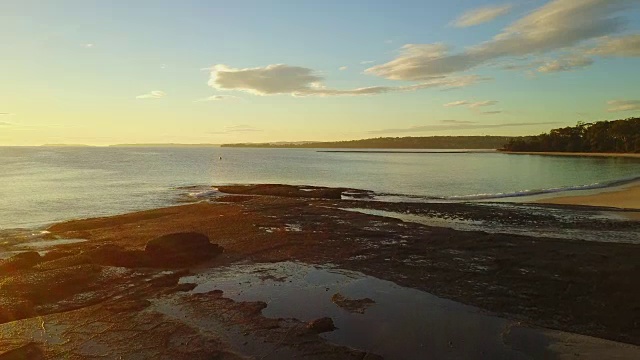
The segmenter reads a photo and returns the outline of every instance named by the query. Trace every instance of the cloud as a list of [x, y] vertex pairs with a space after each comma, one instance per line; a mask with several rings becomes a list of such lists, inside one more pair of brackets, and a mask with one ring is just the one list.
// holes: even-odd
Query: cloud
[[459, 101], [456, 101], [444, 104], [443, 106], [446, 107], [451, 107], [467, 105], [469, 101], [463, 100]]
[[313, 85], [319, 83], [323, 78], [313, 74], [313, 70], [307, 68], [295, 66], [290, 66], [282, 64], [275, 64], [263, 67], [239, 69], [231, 68], [224, 65], [215, 65], [212, 70], [209, 85], [217, 89], [224, 90], [239, 90], [248, 92], [257, 95], [267, 95], [293, 93], [302, 91], [311, 90]]
[[545, 63], [537, 68], [537, 71], [543, 73], [547, 73], [569, 71], [582, 68], [589, 66], [593, 64], [593, 60], [584, 56], [578, 55], [573, 55], [550, 61]]
[[628, 57], [640, 57], [640, 34], [632, 34], [628, 35], [615, 37], [604, 37], [599, 40], [597, 46], [587, 52], [592, 55], [605, 56]]
[[460, 100], [458, 101], [450, 102], [443, 105], [445, 107], [465, 107], [480, 115], [493, 115], [502, 113], [503, 111], [499, 110], [493, 111], [481, 111], [481, 108], [495, 105], [499, 102], [495, 100], [479, 101], [474, 102], [466, 100]]
[[85, 48], [93, 48], [95, 45], [92, 43], [87, 43], [82, 46]]
[[343, 71], [348, 69], [348, 67], [346, 66], [342, 66], [338, 68], [340, 69], [338, 70]]
[[492, 21], [498, 17], [505, 15], [510, 12], [512, 5], [495, 5], [493, 6], [489, 6], [473, 9], [466, 12], [459, 17], [452, 23], [455, 27], [459, 27], [461, 28], [474, 26]]
[[469, 103], [468, 106], [469, 108], [474, 109], [481, 107], [492, 106], [498, 103], [498, 102], [494, 100], [489, 100], [491, 101], [484, 101]]
[[225, 65], [214, 65], [211, 70], [209, 85], [218, 90], [234, 90], [247, 92], [256, 95], [270, 95], [287, 94], [298, 97], [311, 96], [348, 96], [371, 95], [395, 92], [405, 92], [438, 87], [448, 89], [468, 86], [487, 79], [474, 75], [455, 77], [434, 77], [418, 84], [399, 86], [374, 86], [343, 90], [328, 88], [322, 84], [323, 78], [315, 73], [312, 69], [282, 64], [273, 64], [264, 67], [248, 68], [242, 69], [232, 68]]
[[14, 115], [13, 113], [0, 112], [0, 116], [9, 116]]
[[235, 125], [231, 126], [227, 126], [221, 131], [213, 132], [209, 132], [209, 134], [215, 134], [222, 135], [234, 133], [260, 132], [264, 130], [260, 129], [259, 129], [249, 125]]
[[158, 99], [166, 96], [166, 93], [162, 91], [156, 90], [142, 95], [136, 96], [136, 99]]
[[609, 106], [607, 110], [608, 112], [612, 112], [635, 111], [640, 111], [640, 100], [613, 100], [606, 102]]
[[461, 52], [452, 53], [445, 44], [408, 44], [403, 47], [401, 54], [392, 61], [366, 69], [367, 73], [393, 80], [409, 80], [413, 81], [465, 71], [479, 66], [488, 64], [500, 58], [536, 55], [573, 48], [584, 42], [617, 33], [623, 29], [626, 23], [618, 14], [636, 0], [553, 0], [506, 27], [490, 40], [468, 48]]
[[14, 124], [7, 122], [0, 122], [0, 126], [11, 126]]
[[223, 101], [240, 100], [241, 98], [236, 96], [230, 95], [214, 95], [206, 98], [195, 100], [195, 102], [206, 102]]
[[[518, 127], [533, 126], [557, 124], [557, 122], [524, 123], [510, 123], [488, 124], [466, 123], [461, 122], [457, 123], [418, 126], [414, 126], [407, 128], [396, 128], [376, 130], [368, 131], [369, 134], [391, 134], [414, 133], [441, 131], [462, 130], [487, 129], [509, 127]], [[456, 120], [447, 120], [451, 122]]]
[[467, 100], [460, 100], [458, 101], [451, 102], [443, 105], [445, 107], [455, 107], [462, 106], [466, 107], [470, 109], [477, 109], [483, 107], [496, 105], [499, 101], [494, 100], [471, 102]]
[[370, 60], [364, 60], [366, 61], [362, 61], [359, 63], [363, 65], [370, 64], [371, 64], [375, 62], [376, 61]]

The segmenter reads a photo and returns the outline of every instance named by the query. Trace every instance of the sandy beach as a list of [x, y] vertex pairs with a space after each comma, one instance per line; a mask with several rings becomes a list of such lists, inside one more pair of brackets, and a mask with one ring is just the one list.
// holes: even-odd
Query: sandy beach
[[[618, 190], [602, 192], [602, 193], [587, 195], [565, 196], [539, 200], [535, 203], [570, 205], [581, 205], [590, 206], [609, 207], [625, 209], [633, 209], [640, 210], [640, 185], [635, 185]], [[636, 218], [640, 219], [640, 212], [635, 213]]]
[[588, 153], [582, 152], [525, 152], [505, 151], [501, 151], [502, 153], [512, 155], [531, 155], [554, 156], [561, 156], [584, 157], [617, 157], [632, 158], [636, 158], [640, 159], [640, 153], [598, 153], [592, 152]]

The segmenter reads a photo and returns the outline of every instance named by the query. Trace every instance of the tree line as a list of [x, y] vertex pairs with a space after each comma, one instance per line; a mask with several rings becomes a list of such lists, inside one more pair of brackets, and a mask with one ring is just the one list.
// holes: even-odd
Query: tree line
[[624, 153], [640, 153], [640, 118], [634, 117], [625, 119], [609, 121], [602, 121], [591, 123], [578, 122], [576, 126], [554, 129], [549, 132], [534, 136], [511, 138], [500, 150], [522, 152], [601, 152]]
[[272, 148], [339, 148], [350, 149], [354, 148], [371, 149], [496, 149], [501, 147], [512, 138], [505, 136], [432, 136], [428, 137], [384, 137], [356, 140], [328, 142], [281, 143], [257, 143], [225, 144], [221, 147], [249, 147]]

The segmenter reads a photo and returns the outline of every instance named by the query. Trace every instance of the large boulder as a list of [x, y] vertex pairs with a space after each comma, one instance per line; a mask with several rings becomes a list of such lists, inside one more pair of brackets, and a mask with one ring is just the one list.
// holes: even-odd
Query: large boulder
[[184, 232], [165, 235], [150, 241], [146, 244], [145, 251], [152, 265], [162, 267], [182, 267], [194, 265], [201, 262], [209, 260], [222, 253], [223, 248], [216, 244], [210, 243], [209, 238], [204, 234], [192, 232]]

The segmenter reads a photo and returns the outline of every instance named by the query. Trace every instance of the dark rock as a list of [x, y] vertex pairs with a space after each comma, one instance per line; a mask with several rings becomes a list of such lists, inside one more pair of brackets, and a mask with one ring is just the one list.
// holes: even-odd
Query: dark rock
[[331, 297], [332, 302], [338, 306], [350, 312], [355, 313], [364, 314], [367, 308], [375, 303], [375, 301], [369, 298], [357, 299], [351, 299], [344, 297], [341, 293], [336, 293]]
[[146, 253], [142, 251], [130, 250], [129, 251], [119, 246], [112, 244], [108, 244], [86, 252], [85, 254], [90, 257], [93, 263], [105, 266], [112, 266], [132, 268], [148, 267], [150, 266], [150, 262]]
[[0, 273], [7, 273], [22, 270], [28, 269], [34, 266], [42, 261], [42, 258], [39, 253], [34, 251], [31, 251], [18, 254], [8, 259], [0, 260]]
[[4, 323], [34, 316], [35, 314], [33, 303], [24, 299], [15, 297], [5, 292], [0, 292], [0, 323]]
[[76, 255], [59, 258], [51, 261], [46, 261], [37, 265], [32, 269], [39, 271], [45, 271], [58, 269], [70, 267], [79, 265], [88, 264], [92, 262], [92, 258], [82, 254], [78, 254], [80, 255]]
[[31, 342], [7, 351], [0, 350], [0, 360], [38, 360], [46, 358], [44, 353], [40, 346], [37, 343]]
[[89, 288], [101, 272], [101, 267], [91, 264], [71, 267], [41, 272], [31, 272], [25, 273], [20, 276], [8, 277], [0, 284], [0, 290], [31, 301], [35, 304], [41, 304], [53, 302], [75, 294]]
[[149, 260], [153, 266], [166, 267], [181, 267], [193, 265], [211, 259], [223, 252], [223, 248], [215, 244], [210, 243], [209, 238], [204, 234], [192, 232], [187, 232], [183, 233], [175, 233], [162, 236], [148, 242], [145, 249], [145, 253], [149, 256]]
[[336, 329], [332, 319], [328, 317], [324, 317], [314, 320], [310, 321], [307, 325], [307, 329], [313, 332], [318, 333], [322, 333], [332, 331]]

